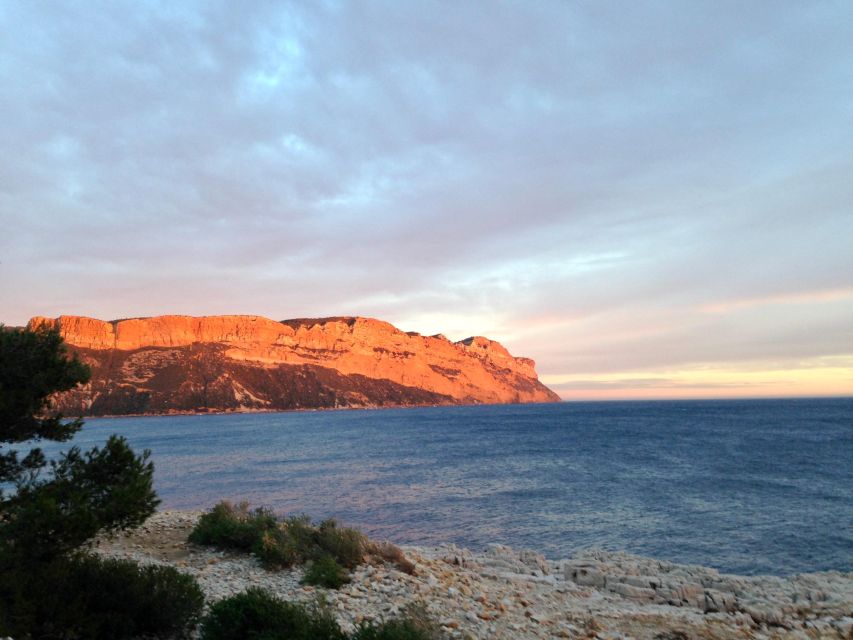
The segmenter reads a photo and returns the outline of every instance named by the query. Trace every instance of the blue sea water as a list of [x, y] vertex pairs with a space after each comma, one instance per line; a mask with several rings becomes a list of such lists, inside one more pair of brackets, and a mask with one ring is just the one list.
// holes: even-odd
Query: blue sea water
[[86, 447], [103, 442], [110, 432], [125, 435], [135, 449], [151, 449], [156, 468], [155, 483], [164, 508], [206, 509], [220, 499], [245, 500], [289, 513], [307, 513], [316, 519], [333, 516], [370, 534], [404, 544], [455, 543], [477, 549], [493, 541], [537, 550], [555, 559], [581, 548], [597, 547], [716, 567], [729, 573], [782, 575], [815, 570], [853, 570], [853, 399], [629, 402], [572, 402], [553, 404], [104, 419], [90, 419], [73, 443]]

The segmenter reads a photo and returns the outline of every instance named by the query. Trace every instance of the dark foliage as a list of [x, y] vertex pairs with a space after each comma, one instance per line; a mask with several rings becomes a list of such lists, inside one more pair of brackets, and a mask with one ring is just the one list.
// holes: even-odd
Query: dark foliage
[[316, 529], [312, 524], [309, 516], [304, 515], [286, 517], [281, 523], [280, 528], [291, 541], [301, 550], [306, 558], [311, 554], [317, 543], [317, 533]]
[[338, 527], [334, 518], [320, 522], [316, 536], [317, 545], [324, 551], [331, 555], [341, 565], [349, 569], [355, 569], [363, 560], [366, 548], [366, 541], [365, 536], [355, 529]]
[[136, 457], [123, 438], [111, 436], [103, 448], [96, 447], [84, 453], [76, 446], [50, 464], [51, 476], [49, 480], [23, 479], [19, 482], [17, 493], [3, 500], [3, 520], [0, 525], [0, 552], [25, 558], [28, 562], [49, 560], [75, 549], [101, 532], [111, 532], [141, 524], [154, 510], [158, 501], [152, 489], [153, 464], [148, 460], [148, 452]]
[[[69, 359], [58, 332], [41, 329], [33, 331], [0, 326], [0, 443], [14, 443], [43, 439], [67, 441], [83, 426], [81, 420], [63, 421], [61, 415], [47, 416], [48, 399], [53, 393], [69, 390], [89, 380], [90, 372], [76, 357]], [[37, 472], [44, 464], [44, 457], [39, 449], [34, 449], [24, 458], [19, 460], [17, 452], [0, 452], [0, 483], [13, 483], [23, 476]]]
[[399, 618], [389, 620], [378, 623], [366, 623], [359, 626], [353, 635], [351, 640], [439, 640], [442, 636], [439, 625], [429, 617], [424, 607], [419, 605], [409, 605]]
[[302, 579], [302, 583], [310, 585], [334, 589], [337, 589], [350, 581], [350, 577], [349, 572], [336, 561], [335, 558], [328, 554], [322, 554], [309, 564]]
[[338, 527], [334, 520], [327, 520], [315, 526], [307, 516], [293, 516], [278, 522], [269, 510], [261, 509], [250, 510], [246, 502], [235, 506], [227, 502], [221, 502], [201, 518], [189, 537], [189, 541], [196, 544], [212, 545], [225, 549], [249, 550], [269, 569], [285, 568], [326, 556], [330, 557], [341, 567], [351, 569], [363, 562], [367, 548], [367, 539], [357, 530]]
[[142, 567], [131, 561], [101, 559], [95, 556], [82, 554], [57, 559], [52, 562], [33, 565], [27, 573], [14, 568], [0, 572], [0, 633], [19, 637], [106, 640], [136, 637], [142, 635], [164, 638], [184, 635], [193, 627], [199, 618], [203, 602], [203, 595], [195, 580], [171, 567], [150, 566]]
[[330, 613], [322, 607], [308, 607], [284, 601], [259, 588], [250, 588], [245, 592], [215, 603], [202, 623], [201, 636], [203, 640], [345, 640], [345, 636]]
[[262, 508], [250, 510], [246, 501], [235, 505], [223, 500], [209, 512], [203, 515], [189, 536], [189, 541], [195, 544], [216, 546], [222, 548], [250, 551], [264, 534], [277, 528], [277, 520], [271, 512]]
[[43, 417], [48, 404], [48, 398], [54, 393], [69, 390], [89, 380], [90, 370], [75, 357], [68, 358], [66, 349], [58, 332], [42, 328], [34, 330], [7, 328], [0, 326], [0, 424], [3, 428], [3, 437], [5, 442], [20, 442], [31, 439], [44, 438], [61, 441], [68, 440], [82, 425], [79, 421], [63, 423], [61, 416]]
[[[193, 580], [166, 569], [139, 568], [133, 563], [106, 562], [77, 554], [77, 550], [99, 533], [109, 533], [140, 524], [153, 512], [158, 502], [152, 487], [153, 467], [147, 451], [138, 457], [121, 437], [112, 436], [103, 447], [84, 452], [75, 446], [49, 463], [40, 449], [34, 447], [21, 459], [16, 451], [0, 452], [0, 480], [13, 488], [7, 493], [0, 493], [0, 632], [20, 637], [47, 638], [117, 638], [140, 633], [173, 634], [191, 623], [201, 604], [201, 594]], [[80, 420], [65, 422], [60, 415], [48, 415], [51, 393], [65, 391], [88, 379], [88, 369], [75, 358], [69, 359], [58, 333], [50, 330], [0, 329], [0, 446], [44, 439], [66, 441], [82, 427]]]
[[295, 539], [283, 528], [277, 528], [263, 533], [252, 547], [252, 552], [261, 562], [265, 568], [271, 570], [287, 568], [304, 561], [306, 551], [304, 547], [300, 547]]
[[[158, 502], [152, 488], [153, 467], [146, 451], [140, 456], [135, 455], [121, 438], [111, 437], [103, 448], [96, 448], [84, 453], [77, 446], [49, 463], [40, 449], [34, 448], [21, 460], [15, 450], [0, 454], [0, 481], [13, 485], [14, 491], [0, 496], [0, 555], [14, 555], [27, 562], [42, 561], [62, 555], [78, 547], [100, 532], [111, 532], [139, 524], [152, 513]], [[82, 426], [81, 421], [63, 422], [60, 415], [45, 417], [51, 393], [66, 390], [88, 379], [88, 369], [75, 358], [69, 359], [59, 334], [51, 330], [0, 329], [0, 445], [45, 439], [66, 441]]]

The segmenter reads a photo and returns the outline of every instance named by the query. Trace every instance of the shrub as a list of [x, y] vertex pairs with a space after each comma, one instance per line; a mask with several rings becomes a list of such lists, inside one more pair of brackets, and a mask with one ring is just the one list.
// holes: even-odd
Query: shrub
[[287, 568], [303, 561], [303, 551], [291, 537], [282, 529], [274, 529], [263, 533], [259, 540], [258, 539], [252, 548], [253, 554], [260, 560], [264, 567], [268, 569]]
[[201, 545], [213, 545], [218, 547], [248, 551], [254, 547], [266, 532], [277, 529], [276, 517], [268, 509], [260, 508], [250, 511], [246, 502], [242, 502], [235, 506], [229, 502], [221, 501], [209, 512], [203, 515], [189, 536], [189, 542]]
[[185, 634], [197, 623], [203, 604], [203, 595], [195, 580], [171, 567], [161, 566], [140, 566], [131, 561], [101, 558], [82, 554], [41, 565], [24, 573], [4, 570], [0, 582], [3, 603], [12, 603], [10, 607], [0, 606], [0, 631], [22, 637], [45, 638], [88, 638], [94, 640], [108, 640], [145, 635], [151, 637], [172, 637]]
[[65, 421], [50, 409], [50, 397], [57, 392], [67, 391], [89, 380], [90, 370], [75, 356], [70, 358], [59, 332], [42, 327], [35, 330], [9, 329], [0, 325], [0, 517], [0, 552], [23, 572], [71, 553], [100, 533], [113, 532], [140, 524], [153, 513], [159, 501], [152, 488], [153, 468], [148, 451], [136, 456], [123, 438], [111, 436], [104, 447], [97, 447], [85, 452], [75, 446], [50, 461], [41, 449], [32, 445], [42, 439], [60, 442], [67, 441], [82, 428], [82, 420]]
[[302, 580], [303, 584], [311, 585], [334, 589], [337, 589], [350, 581], [350, 573], [336, 561], [331, 555], [325, 553], [318, 556], [308, 567]]
[[398, 547], [390, 542], [385, 541], [383, 542], [369, 542], [367, 546], [367, 552], [385, 561], [394, 564], [402, 572], [411, 575], [415, 574], [415, 564], [407, 558], [402, 550]]
[[442, 637], [439, 625], [431, 619], [422, 605], [410, 605], [404, 610], [403, 615], [398, 618], [378, 623], [364, 624], [360, 625], [352, 636], [352, 640], [438, 640]]
[[204, 595], [195, 578], [182, 573], [170, 566], [148, 566], [141, 569], [140, 589], [142, 593], [139, 597], [140, 612], [137, 618], [142, 632], [153, 634], [163, 633], [170, 636], [194, 628], [199, 619], [204, 602]]
[[292, 540], [297, 547], [303, 550], [308, 550], [314, 547], [315, 541], [316, 529], [311, 523], [310, 516], [304, 515], [292, 516], [284, 519], [281, 524], [281, 527]]
[[315, 527], [308, 516], [292, 516], [278, 523], [270, 510], [260, 509], [250, 511], [247, 503], [243, 502], [236, 506], [222, 501], [201, 518], [189, 537], [189, 541], [196, 544], [211, 545], [223, 548], [251, 551], [267, 569], [286, 568], [309, 560], [324, 554], [332, 556], [338, 564], [348, 569], [354, 569], [363, 561], [367, 545], [367, 539], [355, 529], [339, 528], [334, 520], [326, 520]]
[[90, 371], [75, 355], [70, 358], [58, 330], [43, 327], [32, 330], [0, 327], [0, 635], [34, 638], [122, 638], [138, 634], [171, 636], [184, 630], [198, 617], [203, 595], [194, 580], [171, 569], [137, 567], [136, 563], [104, 560], [81, 554], [79, 549], [98, 534], [112, 533], [141, 524], [153, 513], [159, 501], [153, 489], [153, 467], [148, 450], [137, 456], [122, 437], [111, 436], [104, 445], [85, 452], [75, 445], [50, 461], [40, 448], [20, 444], [42, 440], [66, 442], [82, 428], [82, 419], [67, 421], [50, 408], [52, 394], [69, 390], [89, 380]]
[[340, 565], [349, 569], [353, 569], [363, 562], [366, 546], [366, 537], [355, 529], [347, 528], [338, 528], [335, 520], [329, 519], [324, 521], [319, 525], [316, 538], [318, 546], [324, 551], [333, 556]]
[[212, 605], [201, 626], [201, 639], [209, 640], [342, 640], [346, 638], [329, 611], [318, 605], [311, 607], [286, 602], [259, 588], [253, 587], [245, 592], [222, 600]]

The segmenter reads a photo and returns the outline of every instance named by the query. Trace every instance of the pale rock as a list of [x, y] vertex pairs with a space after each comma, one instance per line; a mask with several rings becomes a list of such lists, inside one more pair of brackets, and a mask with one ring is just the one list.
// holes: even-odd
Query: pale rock
[[638, 587], [624, 583], [608, 581], [606, 588], [610, 591], [617, 593], [622, 596], [640, 601], [650, 601], [654, 599], [655, 593], [653, 589]]
[[731, 593], [724, 592], [708, 589], [705, 592], [705, 599], [704, 610], [707, 612], [732, 612], [736, 610], [737, 606], [737, 598]]
[[565, 578], [574, 582], [582, 586], [589, 586], [597, 588], [604, 588], [606, 580], [604, 575], [595, 568], [591, 567], [567, 567], [565, 571]]
[[627, 576], [622, 580], [627, 584], [643, 588], [658, 589], [661, 585], [661, 581], [659, 577], [645, 576]]
[[690, 604], [696, 607], [704, 607], [704, 588], [701, 584], [691, 583], [685, 583], [681, 585], [680, 584], [679, 593], [681, 600]]

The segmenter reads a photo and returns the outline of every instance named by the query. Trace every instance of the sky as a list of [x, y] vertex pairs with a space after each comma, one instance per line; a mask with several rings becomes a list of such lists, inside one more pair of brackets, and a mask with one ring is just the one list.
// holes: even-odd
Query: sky
[[845, 1], [785, 2], [566, 2], [19, 2], [0, 1], [0, 322], [20, 326], [32, 316], [84, 315], [105, 319], [166, 314], [258, 314], [276, 319], [337, 315], [371, 315], [423, 334], [485, 335], [536, 361], [540, 379], [567, 399], [677, 398], [853, 395], [853, 4]]

